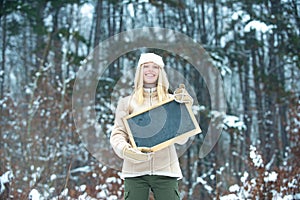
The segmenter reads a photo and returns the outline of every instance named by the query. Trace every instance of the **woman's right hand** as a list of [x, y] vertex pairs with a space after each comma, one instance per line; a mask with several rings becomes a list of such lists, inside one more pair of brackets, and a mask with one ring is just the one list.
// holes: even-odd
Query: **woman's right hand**
[[137, 163], [148, 161], [151, 159], [152, 154], [150, 153], [144, 153], [140, 150], [137, 148], [133, 148], [129, 146], [125, 146], [123, 150], [123, 157]]

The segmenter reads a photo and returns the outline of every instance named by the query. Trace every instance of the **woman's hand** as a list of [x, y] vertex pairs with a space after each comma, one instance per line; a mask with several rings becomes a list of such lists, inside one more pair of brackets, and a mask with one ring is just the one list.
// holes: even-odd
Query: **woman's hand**
[[[151, 159], [152, 154], [146, 153], [145, 153], [139, 149], [137, 148], [133, 148], [129, 146], [125, 146], [123, 150], [123, 154], [124, 158], [126, 158], [134, 162], [138, 163], [148, 161]], [[147, 148], [148, 150], [150, 149], [148, 148]], [[144, 148], [143, 150], [145, 150]]]
[[150, 153], [154, 151], [150, 148], [148, 147], [138, 147], [139, 150], [143, 153]]
[[185, 88], [185, 85], [180, 83], [179, 88], [177, 88], [174, 92], [174, 97], [176, 102], [181, 103], [186, 103], [192, 105], [193, 103], [193, 99], [189, 94]]

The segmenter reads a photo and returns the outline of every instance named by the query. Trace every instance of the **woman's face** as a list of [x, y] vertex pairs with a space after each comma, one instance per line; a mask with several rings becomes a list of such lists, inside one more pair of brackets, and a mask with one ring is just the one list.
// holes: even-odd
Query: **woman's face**
[[149, 63], [144, 63], [143, 66], [143, 80], [144, 84], [155, 84], [157, 82], [159, 74], [159, 66], [156, 64], [152, 62], [147, 62]]

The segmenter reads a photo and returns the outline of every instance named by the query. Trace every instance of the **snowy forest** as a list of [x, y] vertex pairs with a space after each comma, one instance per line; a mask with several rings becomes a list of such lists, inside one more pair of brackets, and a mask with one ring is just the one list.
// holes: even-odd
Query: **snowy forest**
[[[123, 199], [124, 186], [120, 174], [122, 162], [113, 152], [109, 143], [109, 137], [114, 121], [114, 111], [119, 97], [132, 93], [135, 66], [142, 51], [159, 53], [164, 59], [172, 91], [181, 83], [174, 74], [178, 74], [194, 98], [193, 111], [203, 132], [189, 139], [188, 146], [179, 149], [183, 179], [179, 181], [181, 199], [187, 200], [204, 199], [260, 199], [285, 200], [300, 199], [300, 36], [300, 2], [296, 0], [164, 0], [66, 0], [62, 1], [48, 0], [1, 0], [0, 5], [0, 62], [0, 199], [103, 199], [112, 200]], [[74, 106], [74, 87], [82, 69], [103, 68], [99, 55], [112, 56], [100, 77], [90, 72], [90, 80], [96, 83], [93, 109], [96, 115], [89, 116], [89, 122], [94, 124], [96, 132], [91, 134], [92, 139], [84, 137], [76, 125]], [[156, 42], [165, 37], [159, 31], [148, 35], [147, 26], [186, 36], [203, 50], [212, 66], [220, 74], [221, 82], [216, 81], [208, 74], [210, 84], [186, 55], [194, 48], [184, 49], [181, 45], [182, 38], [169, 36], [173, 46], [177, 43], [179, 51], [169, 51], [165, 44], [160, 48]], [[136, 33], [139, 29], [142, 36], [154, 41], [157, 45], [141, 46], [143, 40], [138, 42], [140, 48], [134, 48], [137, 41], [135, 35], [116, 47], [116, 51], [95, 51], [103, 42], [123, 33]], [[206, 144], [209, 124], [214, 124], [221, 133], [215, 137], [216, 143], [204, 157], [200, 155], [201, 147]], [[223, 99], [218, 98], [219, 94], [212, 95], [209, 89], [212, 85], [225, 94]], [[214, 109], [213, 101], [222, 101], [224, 112], [219, 112]], [[118, 53], [118, 48], [125, 49], [122, 54]], [[88, 89], [82, 88], [83, 97]], [[95, 143], [90, 145], [89, 140]]]

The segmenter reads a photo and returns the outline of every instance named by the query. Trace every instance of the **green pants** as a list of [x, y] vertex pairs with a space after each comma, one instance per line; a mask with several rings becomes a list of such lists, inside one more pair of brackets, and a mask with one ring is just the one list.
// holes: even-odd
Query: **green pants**
[[141, 176], [132, 178], [125, 178], [124, 184], [125, 186], [124, 200], [148, 200], [149, 198], [149, 191], [151, 190], [153, 193], [155, 200], [178, 200], [180, 199], [178, 186], [178, 182], [177, 178], [170, 177], [164, 176], [160, 176], [152, 175], [154, 176], [146, 175], [145, 176]]

